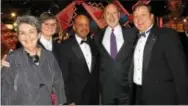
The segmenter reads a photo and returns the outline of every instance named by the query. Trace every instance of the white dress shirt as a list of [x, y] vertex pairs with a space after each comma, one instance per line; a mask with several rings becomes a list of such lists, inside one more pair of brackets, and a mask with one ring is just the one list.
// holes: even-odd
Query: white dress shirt
[[186, 37], [188, 37], [188, 32], [185, 32]]
[[[124, 40], [121, 26], [119, 25], [117, 25], [113, 30], [114, 30], [114, 34], [116, 38], [117, 47], [117, 51], [118, 53], [121, 48], [124, 42]], [[112, 31], [112, 28], [108, 26], [106, 29], [103, 39], [102, 43], [105, 48], [110, 55], [110, 40]]]
[[138, 85], [142, 85], [142, 79], [143, 63], [143, 57], [145, 45], [147, 40], [150, 33], [150, 31], [149, 31], [152, 27], [154, 25], [152, 25], [148, 28], [149, 29], [144, 32], [146, 36], [144, 36], [146, 37], [142, 36], [138, 39], [134, 53], [134, 72], [133, 79], [134, 83]]
[[82, 39], [77, 35], [75, 35], [76, 40], [79, 45], [79, 47], [80, 47], [83, 54], [89, 70], [90, 73], [91, 71], [91, 67], [92, 57], [91, 50], [89, 44], [85, 43], [83, 43], [81, 44]]
[[49, 40], [45, 39], [42, 34], [41, 36], [40, 34], [40, 41], [41, 43], [47, 50], [52, 51], [52, 38]]

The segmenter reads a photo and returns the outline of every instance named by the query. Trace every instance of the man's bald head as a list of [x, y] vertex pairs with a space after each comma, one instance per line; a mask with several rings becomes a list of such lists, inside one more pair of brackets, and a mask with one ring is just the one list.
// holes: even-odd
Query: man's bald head
[[85, 39], [89, 33], [90, 29], [89, 22], [89, 18], [87, 16], [83, 15], [79, 15], [77, 16], [76, 16], [74, 21], [73, 28], [76, 34], [83, 39]]
[[104, 13], [108, 11], [108, 10], [112, 8], [117, 10], [118, 13], [119, 11], [119, 9], [115, 4], [111, 3], [107, 5], [104, 9]]
[[89, 22], [89, 18], [85, 15], [81, 14], [81, 15], [76, 16], [74, 20], [75, 23], [81, 20], [85, 20]]

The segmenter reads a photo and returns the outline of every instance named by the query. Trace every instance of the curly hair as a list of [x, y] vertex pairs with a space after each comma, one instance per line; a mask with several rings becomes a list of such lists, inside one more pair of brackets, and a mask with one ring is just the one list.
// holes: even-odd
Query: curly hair
[[18, 17], [16, 21], [17, 26], [16, 27], [17, 30], [19, 30], [19, 28], [20, 24], [25, 23], [33, 26], [36, 27], [36, 28], [39, 33], [40, 29], [40, 23], [38, 19], [39, 18], [37, 18], [33, 16], [28, 15], [24, 15], [19, 17]]

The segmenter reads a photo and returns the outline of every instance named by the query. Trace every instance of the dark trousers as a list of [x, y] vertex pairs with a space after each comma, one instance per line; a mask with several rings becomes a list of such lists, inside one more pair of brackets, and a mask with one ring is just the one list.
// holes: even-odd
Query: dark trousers
[[134, 94], [133, 99], [134, 99], [133, 104], [136, 105], [142, 105], [143, 104], [142, 95], [142, 86], [134, 84], [133, 89], [134, 89], [133, 93], [134, 91], [133, 96]]

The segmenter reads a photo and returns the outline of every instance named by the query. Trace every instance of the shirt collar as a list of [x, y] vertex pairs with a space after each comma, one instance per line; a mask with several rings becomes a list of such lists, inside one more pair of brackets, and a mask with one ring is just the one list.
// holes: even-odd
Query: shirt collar
[[145, 34], [149, 33], [151, 29], [153, 26], [153, 24], [151, 25], [150, 26], [147, 30], [143, 32], [138, 32], [141, 33], [145, 33]]
[[52, 38], [49, 40], [48, 40], [43, 37], [45, 36], [40, 33], [40, 42], [43, 43], [52, 43]]
[[[114, 32], [118, 31], [120, 28], [121, 30], [121, 26], [118, 24], [117, 26], [113, 28]], [[109, 25], [107, 28], [107, 30], [112, 31], [112, 29]]]
[[[76, 34], [75, 33], [76, 42], [77, 40], [78, 44], [81, 44], [81, 42], [83, 39]], [[86, 38], [85, 40], [87, 40]]]

